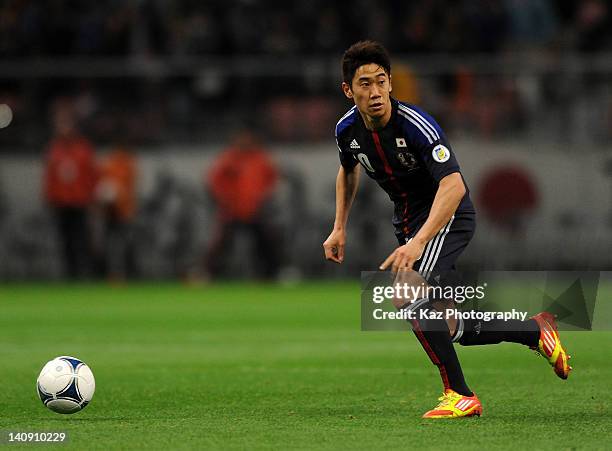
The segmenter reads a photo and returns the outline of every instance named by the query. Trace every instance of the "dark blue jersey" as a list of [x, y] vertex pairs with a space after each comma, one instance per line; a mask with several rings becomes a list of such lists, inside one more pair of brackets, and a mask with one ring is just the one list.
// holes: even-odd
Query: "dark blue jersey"
[[[378, 183], [388, 194], [395, 205], [393, 223], [397, 230], [406, 236], [412, 236], [425, 221], [429, 213], [441, 179], [450, 174], [461, 171], [455, 155], [442, 130], [432, 117], [417, 107], [391, 99], [392, 109], [391, 118], [384, 128], [374, 131], [367, 129], [359, 112], [354, 105], [337, 123], [335, 136], [340, 153], [341, 164], [346, 168], [352, 168], [360, 162], [366, 173]], [[455, 214], [475, 214], [466, 184], [466, 193], [461, 201]]]

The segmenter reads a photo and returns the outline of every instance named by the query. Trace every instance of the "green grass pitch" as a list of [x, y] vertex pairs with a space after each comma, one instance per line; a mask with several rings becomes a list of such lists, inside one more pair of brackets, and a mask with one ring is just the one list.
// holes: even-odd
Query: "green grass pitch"
[[[612, 438], [611, 397], [612, 366], [610, 341], [612, 332], [581, 332], [561, 333], [575, 369], [568, 381], [559, 381], [545, 361], [522, 346], [510, 344], [458, 349], [468, 382], [484, 403], [484, 417], [460, 420], [426, 421], [419, 416], [434, 405], [441, 389], [438, 373], [410, 332], [360, 332], [359, 289], [358, 283], [306, 283], [294, 287], [248, 284], [225, 284], [197, 287], [166, 284], [114, 287], [102, 285], [11, 285], [0, 287], [0, 431], [69, 431], [70, 442], [59, 449], [472, 449], [608, 449]], [[78, 356], [92, 367], [98, 388], [90, 406], [75, 415], [59, 415], [45, 409], [36, 394], [35, 379], [45, 361], [62, 354]], [[610, 299], [611, 289], [601, 296]]]

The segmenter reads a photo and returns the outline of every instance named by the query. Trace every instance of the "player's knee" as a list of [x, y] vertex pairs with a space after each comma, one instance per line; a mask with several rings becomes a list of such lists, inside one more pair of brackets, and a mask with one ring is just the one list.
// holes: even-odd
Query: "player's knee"
[[401, 271], [396, 274], [393, 285], [395, 289], [395, 295], [392, 301], [396, 309], [402, 309], [410, 306], [426, 296], [425, 290], [427, 285], [425, 279], [417, 272], [413, 270], [408, 271]]

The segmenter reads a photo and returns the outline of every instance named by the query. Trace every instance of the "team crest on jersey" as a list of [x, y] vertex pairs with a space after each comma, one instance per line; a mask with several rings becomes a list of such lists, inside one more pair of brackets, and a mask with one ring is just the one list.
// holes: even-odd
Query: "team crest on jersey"
[[396, 144], [398, 148], [403, 148], [407, 147], [407, 146], [405, 138], [396, 138]]
[[450, 150], [446, 147], [444, 145], [438, 144], [440, 145], [435, 146], [432, 151], [432, 156], [435, 161], [439, 163], [443, 163], [449, 160], [450, 156]]
[[413, 169], [417, 167], [418, 163], [416, 159], [412, 153], [408, 152], [400, 152], [396, 154], [399, 161], [402, 165], [408, 169]]

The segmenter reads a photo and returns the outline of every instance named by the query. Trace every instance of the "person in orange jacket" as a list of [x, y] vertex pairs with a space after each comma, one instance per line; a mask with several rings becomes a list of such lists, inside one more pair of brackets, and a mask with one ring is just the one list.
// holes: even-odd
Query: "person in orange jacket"
[[54, 124], [55, 134], [48, 146], [44, 174], [44, 198], [53, 211], [58, 229], [66, 275], [73, 279], [90, 275], [92, 267], [92, 256], [91, 235], [89, 227], [89, 209], [92, 204], [96, 179], [95, 158], [93, 147], [89, 140], [77, 132], [73, 117], [66, 111], [56, 113]]
[[126, 145], [118, 144], [100, 161], [98, 180], [96, 187], [96, 199], [102, 222], [104, 249], [104, 271], [112, 280], [120, 280], [125, 279], [129, 272], [133, 272], [134, 266], [131, 244], [131, 227], [136, 211], [136, 160], [133, 154]]
[[279, 266], [277, 244], [274, 242], [272, 220], [265, 212], [278, 184], [279, 174], [276, 165], [251, 131], [245, 130], [237, 134], [231, 146], [221, 152], [206, 175], [205, 183], [217, 206], [216, 229], [207, 253], [206, 264], [208, 274], [213, 277], [218, 276], [222, 273], [226, 257], [237, 233], [241, 230], [248, 231], [255, 241], [256, 256], [262, 264], [253, 266], [260, 277], [269, 279], [276, 276]]

